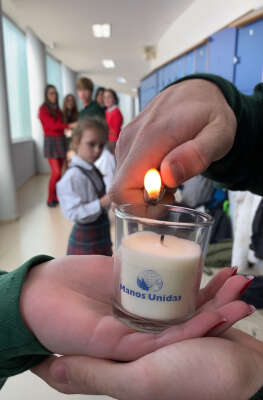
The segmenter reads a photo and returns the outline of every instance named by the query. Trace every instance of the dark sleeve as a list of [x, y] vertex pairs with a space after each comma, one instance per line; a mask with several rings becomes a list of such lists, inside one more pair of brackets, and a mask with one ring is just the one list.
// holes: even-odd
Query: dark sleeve
[[19, 268], [13, 271], [8, 273], [1, 271], [0, 274], [0, 387], [4, 384], [5, 380], [9, 377], [20, 373], [42, 362], [47, 356], [51, 354], [48, 350], [44, 348], [29, 329], [25, 325], [20, 314], [20, 309], [19, 302], [22, 286], [29, 269], [44, 262], [51, 260], [52, 257], [41, 255], [35, 257], [28, 261]]
[[263, 400], [263, 388], [262, 388], [249, 400]]
[[263, 84], [259, 83], [254, 90], [254, 94], [250, 96], [245, 95], [239, 92], [235, 86], [228, 81], [218, 76], [210, 74], [196, 74], [182, 78], [175, 83], [188, 79], [205, 79], [217, 85], [222, 92], [233, 111], [237, 120], [237, 131], [233, 147], [227, 155], [220, 160], [212, 163], [204, 175], [207, 177], [219, 182], [227, 188], [233, 190], [248, 190], [259, 195], [263, 195], [263, 179], [262, 166], [263, 144]]

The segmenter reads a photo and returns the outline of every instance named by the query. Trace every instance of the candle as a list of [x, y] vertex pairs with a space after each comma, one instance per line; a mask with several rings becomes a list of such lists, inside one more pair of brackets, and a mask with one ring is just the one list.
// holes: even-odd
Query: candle
[[184, 319], [184, 317], [192, 315], [195, 310], [196, 298], [200, 280], [201, 258], [201, 247], [195, 242], [167, 234], [160, 240], [161, 236], [153, 232], [147, 231], [144, 231], [131, 234], [123, 238], [120, 250], [121, 263], [120, 270], [120, 290], [121, 294], [120, 298], [122, 308], [128, 312], [142, 318], [163, 321]]

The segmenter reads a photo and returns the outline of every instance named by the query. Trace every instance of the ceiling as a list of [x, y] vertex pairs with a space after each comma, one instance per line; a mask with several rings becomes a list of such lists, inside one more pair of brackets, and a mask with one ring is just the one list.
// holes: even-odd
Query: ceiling
[[[192, 0], [64, 0], [3, 0], [2, 4], [4, 12], [23, 29], [30, 27], [48, 47], [54, 42], [56, 48], [47, 50], [61, 61], [76, 71], [84, 73], [91, 77], [98, 84], [114, 88], [119, 91], [131, 93], [131, 89], [139, 86], [139, 81], [149, 70], [149, 62], [145, 61], [143, 55], [143, 48], [147, 45], [155, 45], [172, 22], [194, 1]], [[108, 23], [112, 24], [112, 35], [110, 39], [95, 39], [92, 34], [92, 23]], [[102, 59], [113, 59], [116, 65], [116, 69], [105, 69], [102, 65]], [[116, 82], [116, 78], [121, 76], [126, 77], [127, 84], [120, 84]]]

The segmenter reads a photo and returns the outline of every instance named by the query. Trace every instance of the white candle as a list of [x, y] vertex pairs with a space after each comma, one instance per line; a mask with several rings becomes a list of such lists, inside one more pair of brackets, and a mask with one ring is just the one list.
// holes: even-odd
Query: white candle
[[122, 307], [127, 311], [140, 317], [157, 320], [175, 320], [194, 313], [197, 293], [199, 287], [201, 260], [201, 248], [197, 243], [169, 235], [165, 235], [163, 243], [160, 240], [160, 235], [152, 232], [144, 231], [127, 236], [123, 239], [120, 251], [121, 258], [120, 285]]

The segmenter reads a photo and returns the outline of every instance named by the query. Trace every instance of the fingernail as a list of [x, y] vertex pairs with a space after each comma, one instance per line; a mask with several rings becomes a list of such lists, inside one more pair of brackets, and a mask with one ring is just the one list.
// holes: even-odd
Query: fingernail
[[60, 362], [60, 363], [57, 362], [52, 368], [52, 374], [55, 380], [59, 383], [68, 384], [69, 382], [68, 374], [67, 373], [67, 369], [64, 363]]
[[181, 163], [177, 162], [171, 164], [171, 169], [173, 176], [176, 181], [176, 183], [180, 183], [184, 182], [185, 178], [185, 171]]
[[253, 305], [249, 304], [249, 313], [246, 315], [251, 315], [252, 314], [256, 311], [256, 307]]
[[252, 282], [254, 278], [255, 277], [251, 275], [247, 275], [249, 276], [246, 276], [247, 281], [248, 280], [245, 284], [243, 288], [241, 289], [240, 294], [240, 295], [245, 292], [245, 291]]
[[238, 270], [238, 267], [231, 267], [232, 272], [231, 275], [232, 276], [236, 275]]

